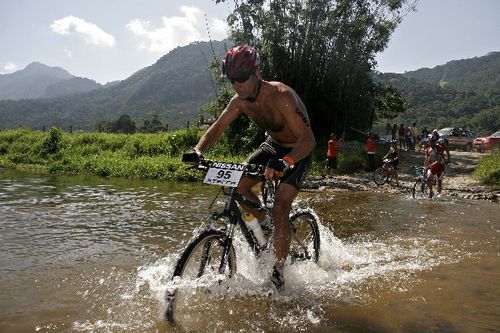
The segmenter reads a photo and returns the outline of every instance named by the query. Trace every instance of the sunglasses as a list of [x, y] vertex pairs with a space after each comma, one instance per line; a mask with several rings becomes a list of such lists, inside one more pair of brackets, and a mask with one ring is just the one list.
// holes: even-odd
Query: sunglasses
[[246, 82], [254, 73], [250, 73], [248, 74], [242, 74], [236, 77], [228, 77], [229, 80], [231, 84], [234, 84], [235, 82], [242, 83]]

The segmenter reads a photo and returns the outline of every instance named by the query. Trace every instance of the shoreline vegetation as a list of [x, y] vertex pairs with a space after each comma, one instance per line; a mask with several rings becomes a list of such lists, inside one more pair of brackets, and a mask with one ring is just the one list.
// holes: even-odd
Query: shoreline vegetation
[[[0, 167], [16, 169], [40, 173], [92, 175], [104, 177], [163, 180], [176, 181], [199, 181], [202, 175], [194, 170], [187, 170], [186, 165], [180, 161], [182, 153], [192, 148], [206, 129], [194, 127], [189, 129], [172, 132], [124, 134], [115, 134], [95, 132], [80, 132], [72, 133], [64, 132], [58, 128], [53, 128], [46, 132], [21, 128], [0, 131]], [[338, 159], [338, 169], [334, 178], [345, 179], [349, 182], [356, 182], [355, 176], [365, 178], [364, 182], [371, 180], [371, 173], [363, 172], [366, 155], [364, 143], [351, 141], [342, 144]], [[473, 178], [489, 191], [498, 191], [500, 187], [500, 152], [482, 155], [477, 167], [467, 170], [464, 174]], [[243, 161], [249, 152], [239, 151], [235, 153], [223, 139], [206, 152], [205, 156], [212, 159], [237, 162]], [[314, 159], [310, 179], [312, 183], [318, 183], [325, 162], [326, 142], [318, 145], [314, 153]], [[387, 148], [379, 146], [375, 161], [379, 166]]]

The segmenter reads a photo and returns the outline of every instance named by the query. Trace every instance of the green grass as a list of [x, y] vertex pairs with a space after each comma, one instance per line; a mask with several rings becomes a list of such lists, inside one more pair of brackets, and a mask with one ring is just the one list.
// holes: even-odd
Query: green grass
[[[193, 170], [186, 170], [186, 165], [180, 161], [182, 153], [190, 149], [196, 144], [206, 128], [202, 129], [195, 128], [173, 132], [149, 134], [139, 133], [130, 135], [90, 132], [67, 133], [55, 128], [47, 132], [19, 128], [17, 129], [0, 131], [0, 166], [32, 171], [67, 174], [95, 175], [105, 177], [114, 177], [187, 181], [199, 180], [202, 174]], [[350, 142], [340, 148], [337, 173], [351, 173], [364, 169], [366, 160], [365, 144]], [[205, 153], [206, 157], [212, 159], [237, 162], [242, 161], [248, 156], [249, 152], [230, 148], [227, 137], [223, 136], [220, 141]], [[320, 174], [326, 159], [326, 142], [319, 144], [314, 153], [314, 161], [311, 170], [311, 174]], [[376, 161], [381, 159], [380, 152], [376, 157]]]
[[496, 152], [482, 158], [479, 164], [476, 168], [473, 173], [474, 178], [478, 179], [483, 183], [487, 185], [491, 186], [496, 189], [500, 189], [500, 151], [497, 150]]
[[[48, 132], [34, 131], [23, 128], [0, 131], [0, 166], [38, 172], [93, 175], [105, 177], [115, 177], [189, 181], [199, 179], [200, 174], [192, 170], [186, 170], [186, 165], [180, 161], [181, 154], [190, 149], [196, 144], [203, 132], [198, 129], [181, 130], [175, 132], [151, 134], [135, 134], [131, 135], [88, 132], [69, 133], [53, 128]], [[225, 156], [219, 152], [228, 151], [219, 145], [212, 150], [220, 155], [207, 154], [208, 158], [238, 161], [244, 160], [244, 156], [235, 156], [229, 153]]]

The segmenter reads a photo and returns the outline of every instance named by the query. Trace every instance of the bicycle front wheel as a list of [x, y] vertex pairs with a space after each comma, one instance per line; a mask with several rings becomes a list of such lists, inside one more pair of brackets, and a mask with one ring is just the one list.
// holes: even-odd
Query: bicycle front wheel
[[168, 290], [166, 296], [167, 306], [165, 314], [165, 319], [170, 322], [176, 322], [180, 319], [184, 319], [189, 320], [190, 317], [199, 315], [200, 311], [205, 309], [199, 309], [199, 304], [205, 304], [204, 300], [207, 296], [206, 291], [199, 290], [195, 287], [197, 283], [202, 276], [212, 275], [215, 279], [229, 278], [235, 274], [236, 270], [236, 257], [233, 245], [228, 240], [224, 232], [219, 230], [209, 229], [204, 231], [189, 242], [179, 258], [174, 270], [172, 277], [173, 280], [180, 278], [180, 287], [173, 290]]
[[379, 186], [380, 186], [386, 183], [387, 179], [388, 176], [386, 170], [381, 167], [377, 169], [376, 169], [373, 174], [373, 179], [375, 183]]
[[315, 262], [317, 262], [319, 258], [320, 244], [320, 236], [317, 219], [310, 211], [300, 211], [295, 213], [290, 217], [290, 221], [292, 232], [292, 237], [289, 255], [292, 263], [299, 261], [309, 260]]
[[427, 198], [428, 196], [429, 190], [426, 182], [421, 179], [417, 179], [413, 187], [412, 193], [413, 197], [414, 198], [418, 199], [419, 198]]
[[269, 180], [267, 180], [261, 183], [261, 190], [262, 200], [264, 204], [264, 206], [268, 207], [272, 207], [274, 205], [275, 189], [276, 186], [274, 182]]

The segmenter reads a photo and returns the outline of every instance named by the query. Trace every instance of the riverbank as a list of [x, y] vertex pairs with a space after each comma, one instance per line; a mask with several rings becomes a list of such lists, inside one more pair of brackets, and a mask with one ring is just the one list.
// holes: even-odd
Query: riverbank
[[[173, 181], [201, 181], [200, 173], [192, 170], [186, 170], [186, 165], [179, 160], [182, 153], [190, 149], [197, 143], [203, 131], [195, 128], [166, 133], [147, 134], [139, 133], [132, 135], [84, 132], [68, 133], [54, 127], [48, 132], [36, 131], [20, 128], [20, 129], [0, 131], [0, 168], [10, 168], [40, 173], [92, 175], [115, 178], [150, 179]], [[366, 154], [364, 144], [353, 141], [342, 143], [339, 155], [339, 174], [331, 178], [320, 177], [326, 146], [317, 146], [315, 154], [315, 160], [306, 184], [309, 189], [359, 190], [379, 192], [410, 192], [415, 178], [411, 165], [421, 165], [424, 158], [423, 153], [413, 152], [401, 152], [400, 187], [383, 186], [378, 187], [374, 184], [371, 173], [362, 172]], [[452, 151], [452, 163], [448, 165], [443, 194], [467, 198], [498, 201], [500, 184], [499, 179], [499, 156], [472, 152]], [[208, 151], [207, 158], [228, 161], [243, 161], [249, 152], [239, 151], [236, 156], [230, 145], [222, 141]], [[490, 159], [483, 159], [479, 168], [481, 181], [472, 178], [472, 173], [484, 156], [494, 157]], [[380, 161], [382, 155], [378, 154], [375, 161]], [[497, 187], [491, 187], [483, 184], [492, 184]], [[479, 175], [476, 169], [475, 176]]]
[[[399, 174], [399, 186], [392, 186], [388, 184], [382, 186], [378, 186], [374, 183], [372, 173], [366, 172], [358, 172], [348, 175], [335, 175], [324, 178], [318, 175], [312, 175], [308, 177], [305, 186], [308, 189], [317, 189], [339, 191], [366, 191], [392, 193], [411, 193], [415, 179], [414, 169], [411, 168], [412, 165], [422, 165], [424, 158], [423, 152], [408, 152], [402, 151]], [[451, 151], [451, 163], [447, 166], [445, 178], [443, 182], [443, 188], [442, 195], [456, 197], [479, 200], [485, 200], [498, 202], [500, 197], [500, 191], [485, 185], [471, 177], [472, 173], [479, 163], [480, 159], [486, 154], [475, 152]]]

